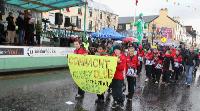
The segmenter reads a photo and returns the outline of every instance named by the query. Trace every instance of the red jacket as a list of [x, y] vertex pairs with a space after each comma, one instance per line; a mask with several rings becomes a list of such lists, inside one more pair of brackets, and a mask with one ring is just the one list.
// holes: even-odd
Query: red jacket
[[171, 55], [173, 58], [176, 54], [176, 50], [177, 49], [173, 48], [171, 50]]
[[75, 52], [73, 53], [78, 54], [86, 54], [87, 52], [84, 48], [80, 48], [73, 51]]
[[144, 64], [148, 65], [152, 65], [153, 63], [154, 54], [152, 52], [150, 53], [146, 53], [145, 57], [146, 61], [146, 63]]
[[126, 66], [126, 57], [122, 54], [121, 53], [120, 60], [121, 62], [117, 64], [116, 71], [114, 75], [114, 79], [119, 80], [124, 80], [124, 73]]
[[183, 60], [181, 55], [175, 55], [173, 58], [173, 70], [175, 68], [179, 68]]
[[126, 58], [126, 64], [127, 62], [126, 71], [127, 71], [129, 67], [131, 67], [137, 69], [138, 65], [139, 67], [138, 60], [138, 56], [136, 55], [135, 54], [132, 58], [129, 54]]
[[140, 50], [140, 48], [137, 52], [138, 56], [140, 57], [144, 57], [145, 54], [144, 50]]
[[175, 62], [182, 63], [182, 56], [180, 55], [178, 56], [176, 55], [173, 57], [174, 61]]
[[163, 60], [161, 58], [157, 57], [155, 57], [154, 60], [154, 65], [155, 69], [162, 69]]

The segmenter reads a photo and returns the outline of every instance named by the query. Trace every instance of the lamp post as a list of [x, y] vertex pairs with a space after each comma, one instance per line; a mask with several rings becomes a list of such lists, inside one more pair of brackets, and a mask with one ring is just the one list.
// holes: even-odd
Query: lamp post
[[155, 37], [156, 24], [153, 24], [152, 27], [153, 32], [152, 35], [152, 44], [153, 46], [153, 41]]

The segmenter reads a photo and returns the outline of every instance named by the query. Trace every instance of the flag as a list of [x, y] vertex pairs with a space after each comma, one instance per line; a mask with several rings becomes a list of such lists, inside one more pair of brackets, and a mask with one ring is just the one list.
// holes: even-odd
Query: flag
[[136, 7], [138, 4], [138, 0], [136, 0]]

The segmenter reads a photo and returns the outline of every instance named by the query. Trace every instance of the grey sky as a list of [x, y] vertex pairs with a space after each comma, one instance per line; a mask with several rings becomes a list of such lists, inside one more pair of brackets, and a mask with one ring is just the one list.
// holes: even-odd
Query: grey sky
[[[166, 0], [138, 0], [139, 2], [139, 3], [136, 9], [135, 7], [135, 0], [93, 0], [107, 5], [114, 10], [114, 12], [120, 16], [134, 16], [135, 14], [135, 8], [136, 10], [137, 15], [142, 12], [145, 15], [158, 15], [161, 8], [168, 8], [169, 12], [169, 14], [171, 17], [176, 16], [180, 16], [183, 23], [183, 25], [191, 25], [200, 32], [200, 0], [167, 0], [170, 2], [166, 2]], [[176, 2], [176, 4], [173, 3]]]

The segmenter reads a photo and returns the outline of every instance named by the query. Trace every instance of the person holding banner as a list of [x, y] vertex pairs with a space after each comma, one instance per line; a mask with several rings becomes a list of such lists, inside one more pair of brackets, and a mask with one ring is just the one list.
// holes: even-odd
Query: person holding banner
[[[103, 47], [104, 46], [98, 46], [97, 51], [95, 54], [95, 55], [102, 56], [107, 56], [107, 52], [106, 54], [105, 51]], [[97, 94], [98, 99], [94, 102], [98, 103], [103, 103], [104, 101], [104, 93], [102, 94]]]
[[124, 72], [126, 65], [126, 58], [121, 52], [121, 47], [118, 45], [117, 45], [113, 47], [114, 51], [114, 56], [118, 57], [118, 63], [116, 69], [116, 73], [115, 71], [114, 77], [112, 83], [112, 94], [114, 101], [112, 107], [113, 109], [119, 106], [122, 110], [124, 107], [124, 102], [125, 96], [124, 98], [123, 92], [124, 76]]
[[128, 50], [128, 56], [126, 58], [127, 65], [126, 68], [126, 72], [128, 73], [126, 73], [128, 85], [128, 95], [126, 96], [128, 99], [128, 101], [132, 101], [133, 96], [134, 94], [136, 83], [137, 72], [137, 68], [139, 65], [138, 57], [136, 53], [135, 55], [135, 49], [134, 47], [130, 47]]
[[[75, 40], [74, 45], [76, 49], [74, 51], [75, 54], [84, 54], [82, 55], [87, 54], [87, 52], [84, 47], [81, 46], [82, 43], [80, 41], [76, 41]], [[84, 93], [85, 93], [82, 89], [78, 87], [78, 95], [77, 93], [76, 98], [80, 98], [84, 97]]]
[[148, 82], [151, 77], [153, 68], [152, 66], [153, 64], [153, 54], [150, 48], [145, 56], [146, 61], [145, 62], [146, 76], [146, 78], [145, 82]]

